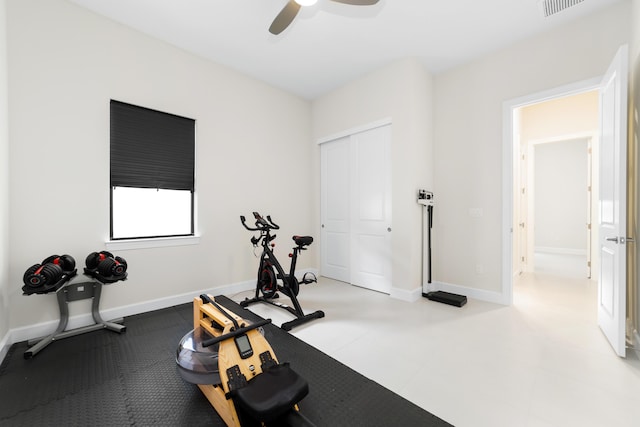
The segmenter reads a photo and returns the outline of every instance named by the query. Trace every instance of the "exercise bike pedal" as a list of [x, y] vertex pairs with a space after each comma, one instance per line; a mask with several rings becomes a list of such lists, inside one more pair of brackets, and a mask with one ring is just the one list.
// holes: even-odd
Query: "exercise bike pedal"
[[[317, 278], [315, 274], [311, 272], [306, 272], [303, 276], [301, 282], [303, 284], [317, 283]], [[310, 274], [311, 278], [306, 277]]]

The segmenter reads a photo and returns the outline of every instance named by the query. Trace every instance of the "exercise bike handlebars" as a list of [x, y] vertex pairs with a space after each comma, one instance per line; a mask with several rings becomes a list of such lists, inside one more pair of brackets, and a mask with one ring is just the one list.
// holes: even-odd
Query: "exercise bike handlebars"
[[246, 224], [246, 220], [245, 216], [241, 215], [240, 217], [242, 225], [249, 231], [267, 231], [272, 229], [277, 231], [280, 227], [275, 223], [274, 223], [269, 214], [266, 217], [266, 219], [257, 212], [253, 212], [254, 218], [256, 219], [255, 228], [250, 227]]

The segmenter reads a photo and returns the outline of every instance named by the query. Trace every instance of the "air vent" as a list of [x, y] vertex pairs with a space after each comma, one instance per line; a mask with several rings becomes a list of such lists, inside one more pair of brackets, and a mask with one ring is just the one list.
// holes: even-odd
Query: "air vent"
[[576, 5], [583, 2], [585, 0], [540, 0], [543, 15], [545, 18], [556, 14], [568, 8]]

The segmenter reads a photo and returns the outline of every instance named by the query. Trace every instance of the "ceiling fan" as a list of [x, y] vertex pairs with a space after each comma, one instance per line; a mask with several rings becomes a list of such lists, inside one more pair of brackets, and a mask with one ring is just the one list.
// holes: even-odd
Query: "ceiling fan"
[[[277, 35], [286, 29], [293, 21], [302, 6], [310, 6], [316, 3], [318, 0], [289, 0], [285, 6], [276, 17], [270, 27], [269, 30], [272, 34]], [[330, 0], [332, 1], [349, 5], [364, 6], [377, 4], [379, 0]]]

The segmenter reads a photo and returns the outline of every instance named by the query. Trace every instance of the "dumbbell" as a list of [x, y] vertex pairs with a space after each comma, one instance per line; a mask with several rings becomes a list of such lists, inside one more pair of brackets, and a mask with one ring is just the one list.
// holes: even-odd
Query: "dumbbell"
[[30, 287], [36, 288], [58, 282], [64, 273], [62, 269], [59, 265], [51, 263], [47, 263], [43, 265], [36, 264], [28, 268], [25, 272], [23, 278], [23, 282]]
[[66, 254], [61, 256], [53, 255], [49, 257], [42, 261], [42, 265], [51, 263], [60, 266], [64, 272], [69, 272], [74, 270], [76, 265], [75, 259], [71, 256]]
[[23, 276], [23, 282], [30, 287], [37, 288], [42, 286], [54, 284], [58, 282], [66, 272], [71, 272], [75, 267], [75, 259], [71, 256], [66, 254], [61, 256], [53, 255], [43, 260], [42, 263], [33, 265], [26, 270]]
[[103, 251], [99, 252], [93, 252], [88, 255], [85, 262], [87, 269], [96, 271], [101, 275], [105, 277], [118, 276], [124, 275], [127, 269], [127, 264], [126, 260], [107, 251]]

